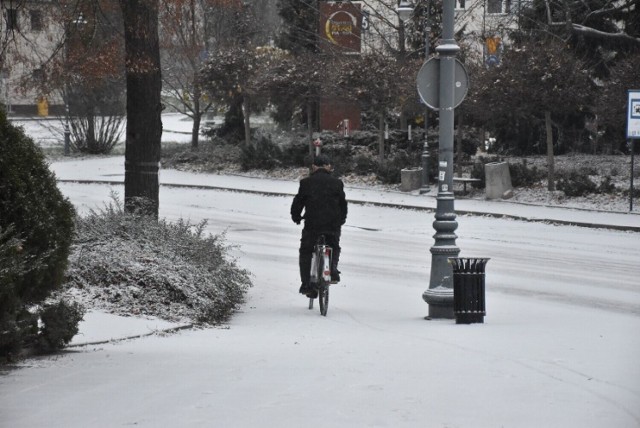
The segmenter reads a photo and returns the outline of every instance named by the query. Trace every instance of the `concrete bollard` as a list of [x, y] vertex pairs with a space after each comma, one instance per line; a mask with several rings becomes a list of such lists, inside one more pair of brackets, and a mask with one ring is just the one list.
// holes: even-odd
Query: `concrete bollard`
[[486, 197], [488, 199], [507, 199], [513, 196], [513, 190], [508, 163], [504, 162], [493, 162], [485, 165]]
[[420, 188], [422, 183], [422, 168], [408, 168], [401, 170], [401, 191], [405, 192], [409, 192]]

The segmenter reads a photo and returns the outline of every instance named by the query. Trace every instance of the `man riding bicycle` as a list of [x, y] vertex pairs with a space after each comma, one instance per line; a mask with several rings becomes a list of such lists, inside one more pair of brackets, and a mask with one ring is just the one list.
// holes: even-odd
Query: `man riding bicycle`
[[[299, 225], [303, 217], [305, 222], [300, 241], [299, 259], [300, 275], [302, 283], [299, 292], [310, 297], [317, 295], [317, 291], [310, 287], [310, 274], [312, 254], [318, 237], [323, 233], [326, 238], [326, 242], [333, 250], [331, 273], [332, 282], [340, 282], [338, 267], [340, 248], [339, 244], [341, 231], [341, 226], [345, 223], [347, 214], [347, 204], [342, 181], [331, 175], [332, 168], [329, 157], [325, 155], [317, 155], [313, 162], [311, 175], [301, 180], [299, 189], [291, 206], [291, 219]], [[302, 215], [304, 208], [304, 217]]]

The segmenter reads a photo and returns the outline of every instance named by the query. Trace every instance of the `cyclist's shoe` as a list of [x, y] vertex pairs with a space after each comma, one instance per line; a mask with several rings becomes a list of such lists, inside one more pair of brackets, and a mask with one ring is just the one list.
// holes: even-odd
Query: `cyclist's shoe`
[[340, 282], [340, 271], [336, 270], [335, 270], [331, 272], [331, 283], [334, 284]]
[[309, 298], [315, 298], [318, 296], [318, 292], [316, 288], [312, 285], [310, 285], [302, 284], [300, 288], [299, 292]]

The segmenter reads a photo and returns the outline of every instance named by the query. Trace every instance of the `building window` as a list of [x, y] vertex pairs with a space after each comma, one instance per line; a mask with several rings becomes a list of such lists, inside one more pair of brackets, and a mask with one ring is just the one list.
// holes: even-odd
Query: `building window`
[[466, 9], [466, 0], [456, 0], [456, 9], [460, 9], [462, 10]]
[[19, 31], [18, 18], [18, 11], [17, 9], [7, 8], [6, 11], [6, 16], [7, 30], [10, 31]]
[[45, 74], [45, 70], [42, 68], [38, 68], [32, 71], [32, 78], [37, 82], [44, 82], [46, 76]]
[[42, 11], [40, 10], [30, 10], [30, 16], [31, 30], [35, 32], [38, 32], [43, 30], [43, 26]]
[[511, 0], [486, 0], [486, 10], [488, 14], [501, 14], [510, 13], [511, 9]]
[[487, 0], [487, 13], [491, 14], [502, 13], [502, 0]]

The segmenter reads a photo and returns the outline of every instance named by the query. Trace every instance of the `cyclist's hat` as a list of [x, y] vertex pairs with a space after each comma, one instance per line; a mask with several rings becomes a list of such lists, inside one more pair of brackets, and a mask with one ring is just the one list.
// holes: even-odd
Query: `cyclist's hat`
[[314, 165], [320, 167], [326, 166], [331, 164], [330, 158], [326, 155], [320, 155], [316, 156], [313, 162]]

